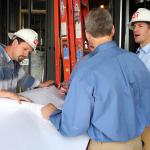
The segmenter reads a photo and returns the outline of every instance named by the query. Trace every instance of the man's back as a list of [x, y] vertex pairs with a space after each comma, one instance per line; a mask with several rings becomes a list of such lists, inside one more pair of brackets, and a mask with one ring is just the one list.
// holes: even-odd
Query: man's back
[[[60, 127], [60, 133], [70, 136], [71, 135], [77, 135], [87, 130], [90, 138], [99, 141], [103, 142], [120, 141], [128, 141], [128, 140], [138, 136], [141, 134], [145, 126], [149, 122], [147, 115], [150, 115], [150, 111], [148, 107], [150, 104], [149, 98], [150, 96], [150, 82], [149, 72], [144, 65], [137, 56], [126, 51], [118, 48], [114, 42], [108, 42], [103, 44], [96, 48], [94, 52], [92, 57], [85, 61], [83, 65], [79, 68], [72, 81], [66, 98], [63, 112], [62, 117], [62, 123]], [[78, 130], [76, 130], [71, 126], [72, 122]], [[80, 111], [78, 110], [82, 110], [82, 116]], [[53, 115], [51, 119], [53, 122]], [[71, 119], [74, 118], [74, 121]], [[74, 112], [76, 113], [69, 113]]]

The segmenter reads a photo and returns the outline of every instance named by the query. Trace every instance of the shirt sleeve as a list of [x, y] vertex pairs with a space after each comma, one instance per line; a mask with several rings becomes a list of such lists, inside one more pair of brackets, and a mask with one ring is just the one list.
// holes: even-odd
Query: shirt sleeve
[[35, 78], [28, 74], [24, 71], [23, 67], [21, 67], [19, 68], [18, 77], [18, 85], [24, 90], [29, 89], [27, 88], [32, 88], [37, 87], [40, 83], [40, 81], [35, 79]]
[[51, 121], [59, 131], [62, 135], [67, 136], [76, 136], [85, 133], [88, 129], [90, 125], [91, 113], [92, 115], [93, 107], [93, 100], [94, 102], [92, 95], [92, 88], [93, 87], [89, 86], [88, 82], [81, 78], [76, 76], [77, 77], [74, 77], [71, 83], [69, 90], [65, 99], [63, 110], [58, 110], [51, 115], [50, 118]]

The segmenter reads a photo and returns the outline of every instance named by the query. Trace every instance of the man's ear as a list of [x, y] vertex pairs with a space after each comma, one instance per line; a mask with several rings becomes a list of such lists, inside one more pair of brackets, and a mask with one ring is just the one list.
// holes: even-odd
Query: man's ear
[[17, 45], [18, 47], [18, 40], [16, 39], [12, 42], [12, 46], [16, 47]]
[[115, 33], [115, 29], [114, 25], [113, 25], [111, 33], [112, 37], [113, 37]]
[[92, 36], [89, 32], [84, 32], [86, 33], [86, 37], [88, 41], [91, 40]]

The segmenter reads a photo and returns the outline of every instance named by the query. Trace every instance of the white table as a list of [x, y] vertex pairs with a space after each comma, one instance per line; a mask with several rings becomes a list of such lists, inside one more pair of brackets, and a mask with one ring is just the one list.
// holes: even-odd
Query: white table
[[41, 110], [42, 105], [38, 104], [30, 103], [25, 103], [19, 104], [15, 101], [7, 99], [1, 98], [0, 99], [0, 149], [3, 150], [85, 150], [88, 143], [89, 138], [85, 135], [84, 135], [77, 137], [70, 138], [64, 137], [60, 134], [50, 122], [42, 118], [40, 108]]

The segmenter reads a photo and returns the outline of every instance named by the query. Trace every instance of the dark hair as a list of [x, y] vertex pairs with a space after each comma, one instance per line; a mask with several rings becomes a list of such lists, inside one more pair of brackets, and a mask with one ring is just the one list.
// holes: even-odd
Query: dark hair
[[94, 8], [96, 9], [92, 9], [88, 14], [85, 21], [85, 30], [91, 34], [92, 36], [97, 38], [98, 37], [102, 37], [106, 35], [110, 35], [112, 31], [113, 23], [112, 18], [109, 12], [107, 11], [109, 10], [98, 8]]
[[150, 22], [146, 22], [146, 25], [147, 23], [149, 30], [150, 28]]
[[18, 37], [16, 37], [12, 38], [9, 42], [9, 45], [12, 45], [13, 41], [16, 40], [17, 40], [19, 44], [26, 41], [24, 41], [24, 40]]
[[146, 21], [135, 21], [137, 22], [133, 22], [132, 21], [131, 26], [134, 26], [134, 23], [138, 22], [142, 22], [147, 24], [149, 29], [150, 29], [150, 22]]

